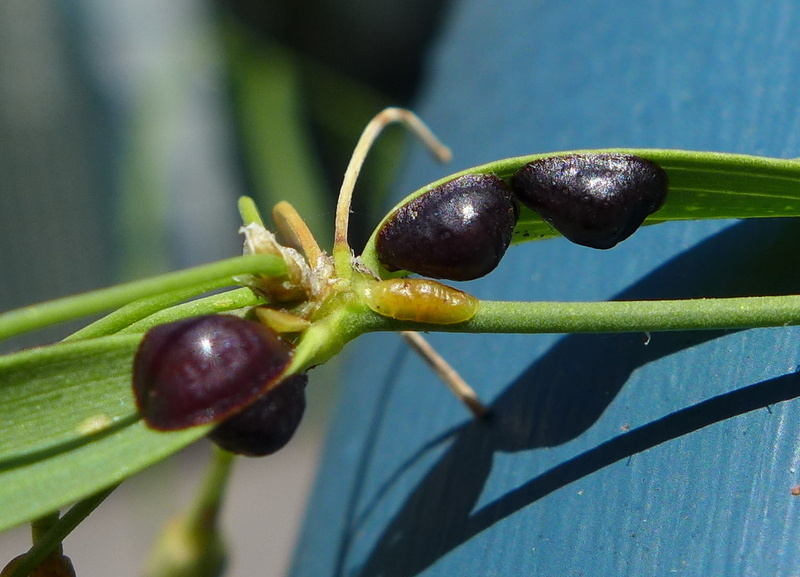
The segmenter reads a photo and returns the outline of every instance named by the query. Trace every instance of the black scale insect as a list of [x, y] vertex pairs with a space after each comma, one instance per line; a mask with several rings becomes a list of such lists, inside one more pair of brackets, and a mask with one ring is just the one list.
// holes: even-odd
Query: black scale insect
[[518, 208], [512, 192], [502, 180], [494, 175], [468, 174], [445, 183], [416, 198], [395, 212], [380, 230], [376, 243], [377, 252], [381, 262], [388, 271], [406, 270], [429, 277], [461, 281], [482, 277], [492, 271], [500, 261], [509, 246], [518, 217]]
[[512, 185], [519, 200], [574, 243], [598, 249], [609, 249], [632, 235], [649, 215], [660, 209], [666, 198], [669, 180], [664, 170], [653, 162], [636, 156], [610, 153], [547, 157], [531, 162], [515, 173], [512, 179]]
[[494, 175], [468, 174], [447, 182], [423, 194], [394, 212], [379, 231], [376, 244], [379, 260], [387, 271], [405, 270], [426, 276], [459, 281], [476, 279], [494, 270], [509, 246], [518, 215], [515, 197], [574, 243], [598, 249], [611, 248], [634, 233], [647, 217], [663, 205], [668, 189], [667, 175], [657, 164], [637, 156], [609, 153], [546, 157], [529, 163], [515, 173], [511, 180], [514, 195], [502, 180]]
[[[612, 153], [547, 157], [531, 162], [513, 174], [510, 187], [495, 175], [467, 174], [434, 188], [395, 211], [379, 230], [376, 247], [381, 264], [389, 271], [405, 270], [430, 277], [462, 281], [483, 277], [498, 265], [510, 243], [519, 214], [517, 200], [528, 206], [572, 242], [595, 248], [609, 249], [632, 234], [648, 215], [662, 207], [668, 188], [667, 175], [657, 164], [639, 157]], [[304, 413], [306, 374], [294, 375], [279, 382], [291, 359], [293, 346], [279, 337], [273, 330], [255, 322], [224, 315], [209, 315], [161, 325], [146, 333], [134, 360], [133, 387], [140, 413], [150, 427], [161, 430], [174, 430], [202, 424], [220, 423], [208, 436], [226, 450], [252, 456], [267, 455], [283, 447], [293, 435]]]
[[307, 374], [293, 375], [272, 389], [268, 387], [278, 382], [291, 361], [293, 347], [282, 339], [271, 329], [259, 323], [228, 315], [206, 315], [156, 326], [146, 334], [136, 353], [133, 366], [133, 389], [139, 412], [151, 428], [164, 431], [183, 429], [192, 426], [222, 422], [208, 436], [222, 447], [232, 452], [253, 456], [263, 456], [277, 451], [290, 440], [301, 420], [305, 407], [305, 389]]

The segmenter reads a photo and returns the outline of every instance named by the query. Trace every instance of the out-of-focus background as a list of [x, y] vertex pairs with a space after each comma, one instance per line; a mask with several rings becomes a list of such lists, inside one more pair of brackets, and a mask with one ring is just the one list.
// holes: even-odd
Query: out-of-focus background
[[[331, 243], [334, 197], [352, 148], [365, 123], [384, 106], [409, 104], [413, 99], [424, 70], [424, 58], [447, 8], [445, 1], [336, 2], [332, 0], [176, 0], [166, 3], [149, 0], [3, 0], [0, 4], [0, 310], [235, 255], [241, 251], [235, 200], [242, 194], [252, 195], [265, 213], [279, 199], [292, 201], [324, 244]], [[231, 576], [285, 574], [325, 428], [325, 416], [335, 397], [336, 365], [312, 374], [307, 417], [296, 438], [281, 452], [265, 460], [239, 460], [224, 517], [232, 550]], [[209, 453], [202, 442], [169, 461], [129, 480], [64, 542], [80, 576], [135, 576], [162, 523], [190, 500]], [[377, 217], [386, 190], [402, 158], [403, 136], [391, 131], [371, 155], [356, 196], [353, 244], [362, 242]], [[30, 546], [27, 527], [0, 534], [0, 565]], [[76, 326], [72, 325], [3, 343], [0, 352], [61, 338]]]

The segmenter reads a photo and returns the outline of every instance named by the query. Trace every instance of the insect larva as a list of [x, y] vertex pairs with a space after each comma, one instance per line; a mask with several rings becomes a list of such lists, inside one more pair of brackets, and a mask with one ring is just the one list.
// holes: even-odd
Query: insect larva
[[431, 280], [423, 279], [392, 279], [384, 281], [372, 282], [364, 288], [364, 300], [371, 309], [381, 315], [401, 320], [440, 324], [453, 324], [466, 321], [473, 317], [478, 310], [479, 300], [464, 292]]

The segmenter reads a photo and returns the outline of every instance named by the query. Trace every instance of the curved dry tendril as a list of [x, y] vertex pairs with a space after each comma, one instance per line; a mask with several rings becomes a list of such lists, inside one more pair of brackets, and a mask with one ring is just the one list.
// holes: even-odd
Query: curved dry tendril
[[451, 160], [451, 151], [439, 141], [422, 120], [409, 110], [393, 107], [385, 109], [372, 119], [363, 132], [355, 148], [345, 174], [338, 198], [335, 221], [335, 231], [333, 252], [336, 274], [341, 277], [349, 276], [351, 255], [348, 240], [349, 217], [352, 197], [355, 184], [368, 152], [384, 128], [393, 123], [401, 123], [425, 145], [438, 160], [445, 162]]

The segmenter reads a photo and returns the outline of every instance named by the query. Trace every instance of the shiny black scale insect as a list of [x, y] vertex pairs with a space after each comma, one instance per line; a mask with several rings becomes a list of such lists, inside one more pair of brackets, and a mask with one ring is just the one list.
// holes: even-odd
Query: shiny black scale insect
[[468, 174], [447, 182], [416, 198], [396, 211], [383, 225], [376, 240], [376, 247], [380, 262], [389, 271], [408, 270], [428, 277], [462, 281], [483, 277], [497, 266], [508, 248], [518, 216], [518, 208], [511, 191], [501, 179], [493, 175]]
[[304, 390], [307, 379], [306, 375], [294, 375], [271, 389], [267, 389], [281, 378], [291, 359], [293, 347], [264, 325], [229, 315], [207, 315], [156, 326], [145, 335], [134, 359], [133, 372], [133, 390], [139, 411], [149, 427], [164, 431], [181, 429], [202, 424], [221, 423], [209, 436], [224, 448], [234, 452], [253, 456], [269, 454], [283, 447], [289, 440], [298, 426], [305, 408]]
[[288, 377], [276, 387], [261, 396], [252, 404], [239, 413], [225, 420], [209, 433], [208, 437], [222, 448], [235, 453], [256, 457], [272, 454], [285, 446], [294, 434], [300, 423], [306, 407], [305, 390], [308, 380], [307, 373], [302, 373]]
[[[377, 236], [376, 248], [381, 264], [389, 271], [405, 270], [430, 277], [460, 281], [478, 278], [492, 271], [499, 263], [509, 245], [518, 217], [516, 202], [503, 181], [494, 175], [473, 174], [459, 177], [429, 191], [396, 210], [384, 224]], [[608, 153], [546, 157], [529, 163], [515, 173], [511, 180], [515, 196], [573, 243], [601, 249], [611, 248], [635, 232], [647, 216], [662, 207], [668, 188], [667, 175], [657, 164], [637, 156]]]
[[531, 162], [514, 174], [512, 184], [517, 198], [572, 242], [597, 249], [611, 248], [634, 233], [648, 216], [659, 209], [664, 203], [668, 188], [668, 179], [664, 170], [653, 162], [637, 156], [609, 153], [547, 157]]

